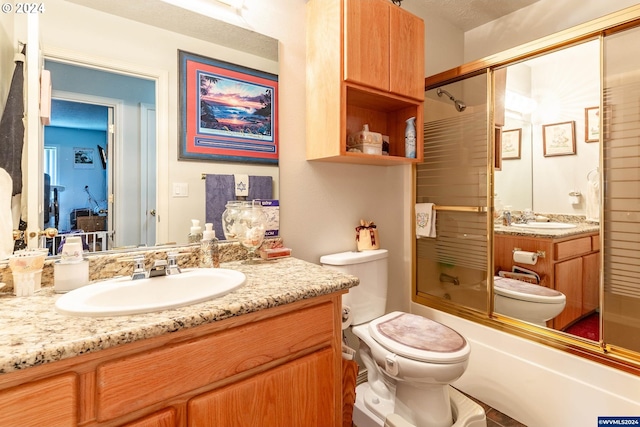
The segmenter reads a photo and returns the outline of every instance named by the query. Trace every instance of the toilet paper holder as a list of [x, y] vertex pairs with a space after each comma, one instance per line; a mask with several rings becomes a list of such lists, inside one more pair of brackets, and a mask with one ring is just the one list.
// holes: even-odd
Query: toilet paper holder
[[[538, 250], [534, 253], [536, 254], [538, 258], [545, 258], [546, 254], [546, 251], [540, 250]], [[520, 248], [513, 248], [512, 253], [514, 253], [518, 251], [522, 251], [522, 249]]]

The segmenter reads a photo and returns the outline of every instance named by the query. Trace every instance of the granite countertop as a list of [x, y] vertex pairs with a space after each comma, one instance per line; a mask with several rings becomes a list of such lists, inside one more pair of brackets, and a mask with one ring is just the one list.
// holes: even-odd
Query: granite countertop
[[60, 295], [54, 293], [52, 287], [45, 287], [37, 294], [27, 297], [16, 297], [9, 293], [0, 294], [1, 313], [0, 318], [0, 374], [7, 373], [64, 359], [213, 322], [342, 290], [346, 290], [358, 284], [358, 279], [308, 262], [289, 257], [265, 262], [255, 265], [245, 265], [238, 261], [223, 263], [221, 267], [241, 271], [247, 276], [247, 283], [236, 291], [216, 299], [176, 309], [146, 314], [96, 318], [67, 316], [57, 312], [53, 306]]
[[506, 226], [499, 224], [494, 224], [494, 230], [495, 234], [544, 238], [552, 238], [552, 239], [568, 237], [585, 233], [596, 233], [600, 231], [600, 227], [599, 224], [591, 223], [576, 223], [576, 227], [567, 229], [538, 229], [518, 227], [517, 225]]

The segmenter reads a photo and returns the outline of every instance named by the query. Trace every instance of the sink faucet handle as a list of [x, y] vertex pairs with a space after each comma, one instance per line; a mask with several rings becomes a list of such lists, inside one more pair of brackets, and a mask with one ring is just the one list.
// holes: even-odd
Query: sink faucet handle
[[167, 270], [166, 274], [168, 275], [181, 273], [181, 270], [177, 262], [177, 257], [181, 255], [180, 253], [176, 252], [168, 252], [167, 255], [167, 260], [168, 264], [166, 270]]
[[141, 256], [135, 256], [131, 259], [134, 263], [134, 267], [132, 275], [132, 280], [143, 279], [148, 277], [144, 262], [145, 260], [144, 256], [140, 255]]

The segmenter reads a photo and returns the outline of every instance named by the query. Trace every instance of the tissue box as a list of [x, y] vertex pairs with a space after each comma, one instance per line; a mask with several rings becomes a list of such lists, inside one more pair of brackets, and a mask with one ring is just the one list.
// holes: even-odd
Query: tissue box
[[267, 222], [265, 230], [265, 238], [271, 238], [279, 236], [279, 200], [269, 199], [256, 199], [261, 205], [267, 217]]
[[349, 135], [347, 139], [347, 146], [349, 152], [361, 152], [367, 154], [373, 154], [382, 155], [382, 133], [370, 132], [367, 125], [365, 125], [362, 131], [355, 132]]

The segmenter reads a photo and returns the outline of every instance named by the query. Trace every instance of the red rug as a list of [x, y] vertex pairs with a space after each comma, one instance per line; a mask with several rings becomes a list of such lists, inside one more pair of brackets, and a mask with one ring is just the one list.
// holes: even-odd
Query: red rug
[[595, 341], [599, 341], [599, 313], [594, 313], [590, 315], [572, 325], [565, 330], [567, 333], [591, 340]]

